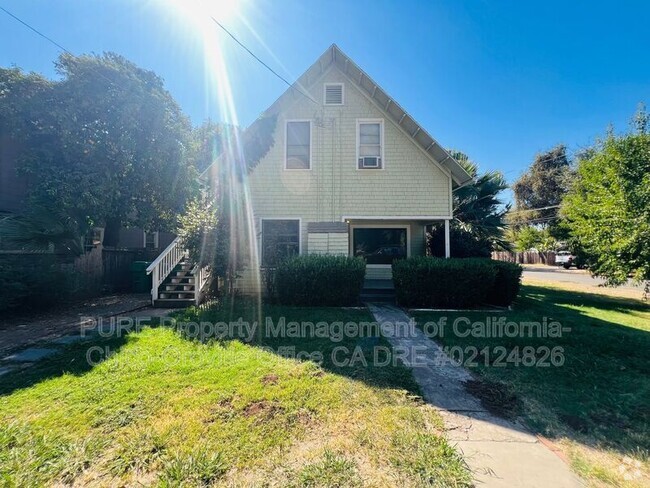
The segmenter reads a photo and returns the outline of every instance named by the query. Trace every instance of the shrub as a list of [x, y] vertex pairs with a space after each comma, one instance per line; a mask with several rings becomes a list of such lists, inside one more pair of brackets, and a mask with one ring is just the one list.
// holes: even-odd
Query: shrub
[[9, 254], [0, 256], [0, 290], [0, 311], [21, 307], [27, 307], [31, 310], [44, 309], [65, 300], [69, 299], [73, 292], [74, 284], [76, 280], [72, 273], [64, 271], [53, 255], [45, 254]]
[[393, 262], [393, 276], [398, 304], [406, 306], [444, 308], [470, 308], [489, 303], [509, 305], [518, 292], [521, 270], [519, 266], [480, 258], [469, 258], [465, 259], [451, 258], [416, 257]]
[[489, 304], [501, 306], [508, 306], [514, 301], [518, 294], [520, 288], [523, 269], [521, 265], [514, 263], [499, 261], [491, 261], [492, 266], [494, 266], [497, 271], [494, 285], [489, 291], [487, 300]]
[[358, 303], [365, 276], [365, 261], [361, 258], [330, 255], [302, 255], [290, 258], [280, 263], [275, 271], [274, 287], [277, 299], [282, 304], [308, 306], [348, 306]]

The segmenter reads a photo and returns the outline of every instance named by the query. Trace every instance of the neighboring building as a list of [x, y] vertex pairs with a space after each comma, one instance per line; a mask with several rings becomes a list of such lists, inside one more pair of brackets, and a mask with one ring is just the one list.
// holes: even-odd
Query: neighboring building
[[[391, 262], [398, 258], [425, 254], [425, 226], [444, 221], [446, 228], [446, 253], [449, 257], [449, 222], [452, 218], [452, 187], [470, 182], [471, 178], [455, 160], [391, 97], [336, 46], [332, 45], [264, 114], [278, 116], [273, 146], [247, 177], [261, 267], [273, 266], [278, 260], [291, 254], [322, 253], [362, 256], [367, 259], [367, 279], [391, 279]], [[243, 292], [256, 292], [260, 284], [257, 271], [250, 268], [242, 272], [237, 287]]]

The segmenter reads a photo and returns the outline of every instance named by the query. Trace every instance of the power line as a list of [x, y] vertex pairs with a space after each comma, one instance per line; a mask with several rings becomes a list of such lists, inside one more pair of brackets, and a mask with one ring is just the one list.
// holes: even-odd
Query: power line
[[274, 75], [282, 81], [291, 88], [296, 90], [314, 103], [318, 104], [319, 103], [309, 95], [296, 87], [285, 78], [278, 73], [266, 63], [255, 54], [246, 46], [220, 22], [212, 16], [209, 18], [229, 36], [241, 47], [248, 53], [257, 61]]
[[37, 29], [33, 27], [9, 11], [4, 8], [5, 7], [0, 6], [0, 10], [1, 10], [14, 19], [38, 35], [57, 47], [66, 53], [72, 55], [72, 53], [60, 44], [55, 41], [51, 38]]
[[528, 209], [514, 210], [510, 211], [511, 214], [518, 213], [526, 212], [530, 212], [544, 210], [559, 208], [562, 206], [560, 205], [554, 205], [550, 206]]
[[[59, 43], [53, 39], [29, 24], [18, 17], [0, 5], [0, 10], [1, 10], [14, 19], [32, 31], [52, 44], [61, 50], [65, 53], [71, 56], [75, 57], [74, 53], [67, 49]], [[109, 78], [103, 73], [95, 68], [96, 67], [91, 66], [90, 69], [105, 80], [112, 86], [121, 86]]]
[[[319, 104], [312, 97], [296, 87], [283, 77], [256, 55], [240, 41], [222, 24], [212, 16], [209, 18], [216, 24], [257, 61], [278, 78], [290, 87], [290, 88], [295, 89], [304, 96], [314, 103]], [[56, 41], [3, 7], [0, 5], [0, 9], [9, 16], [27, 28], [53, 45], [67, 54], [74, 56], [72, 52]], [[101, 73], [97, 71], [97, 73], [106, 79], [109, 83], [114, 84], [114, 82]]]

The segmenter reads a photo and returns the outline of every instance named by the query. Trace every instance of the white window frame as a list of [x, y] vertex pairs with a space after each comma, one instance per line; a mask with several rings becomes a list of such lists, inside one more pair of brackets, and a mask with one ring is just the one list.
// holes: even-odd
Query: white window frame
[[[331, 83], [324, 83], [323, 88], [323, 105], [328, 106], [343, 106], [345, 103], [345, 83], [333, 82]], [[341, 103], [327, 103], [326, 98], [327, 86], [341, 86]]]
[[[368, 119], [356, 119], [356, 151], [355, 166], [358, 171], [381, 171], [385, 169], [385, 158], [384, 154], [385, 152], [384, 145], [385, 147], [384, 130], [384, 118], [370, 118]], [[380, 150], [381, 166], [376, 168], [369, 167], [363, 168], [359, 166], [360, 132], [360, 124], [371, 124], [373, 123], [379, 123], [380, 127]]]
[[[285, 121], [284, 154], [284, 171], [311, 171], [313, 166], [313, 121], [310, 119], [289, 119]], [[288, 158], [288, 124], [295, 122], [309, 122], [309, 168], [287, 168]]]
[[146, 250], [147, 246], [147, 235], [149, 234], [153, 234], [154, 249], [158, 249], [159, 247], [159, 232], [157, 231], [151, 232], [143, 231], [144, 233], [143, 246]]
[[260, 226], [258, 249], [259, 249], [259, 264], [260, 268], [267, 268], [263, 263], [263, 235], [264, 221], [284, 221], [288, 220], [293, 221], [298, 221], [298, 238], [299, 250], [298, 255], [303, 255], [302, 232], [302, 218], [298, 217], [267, 217], [263, 218], [259, 218]]

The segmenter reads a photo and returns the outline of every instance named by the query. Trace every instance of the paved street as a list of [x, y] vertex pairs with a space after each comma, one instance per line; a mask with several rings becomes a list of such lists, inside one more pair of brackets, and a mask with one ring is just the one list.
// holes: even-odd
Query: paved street
[[[528, 280], [537, 281], [571, 283], [590, 287], [602, 285], [604, 280], [597, 278], [592, 278], [588, 271], [584, 270], [580, 270], [573, 268], [566, 270], [561, 267], [533, 265], [524, 265], [524, 270], [523, 277], [524, 281]], [[636, 290], [642, 292], [643, 287], [639, 285], [634, 285], [630, 280], [627, 284], [617, 288], [619, 289]]]

